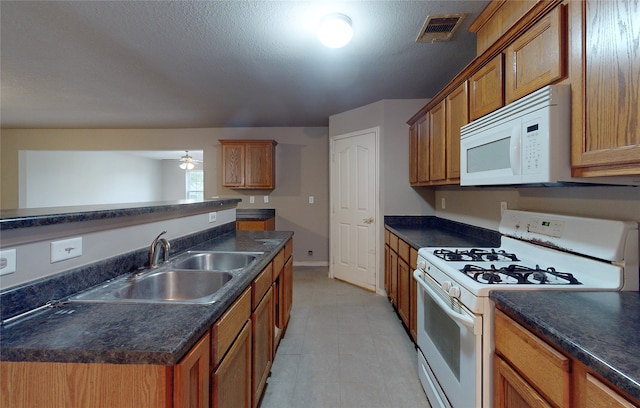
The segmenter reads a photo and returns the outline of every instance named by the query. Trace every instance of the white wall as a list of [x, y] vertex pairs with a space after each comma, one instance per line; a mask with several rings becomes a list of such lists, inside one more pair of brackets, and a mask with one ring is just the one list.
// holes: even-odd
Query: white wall
[[157, 201], [161, 199], [160, 161], [113, 152], [45, 151], [20, 151], [20, 208], [53, 207], [57, 206], [103, 204], [148, 201]]
[[[436, 190], [437, 216], [487, 228], [497, 230], [499, 225], [500, 217], [500, 202], [507, 202], [508, 208], [532, 211], [555, 213], [600, 218], [640, 221], [640, 187], [597, 186], [521, 187], [489, 187], [479, 188], [454, 186]], [[446, 209], [440, 208], [440, 201], [444, 198], [446, 202]]]

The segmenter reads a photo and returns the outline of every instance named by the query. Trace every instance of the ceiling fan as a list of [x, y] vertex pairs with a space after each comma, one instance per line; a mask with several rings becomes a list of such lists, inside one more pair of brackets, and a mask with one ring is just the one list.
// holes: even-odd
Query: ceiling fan
[[190, 154], [189, 156], [188, 150], [185, 150], [185, 155], [181, 156], [180, 160], [180, 164], [179, 167], [184, 170], [191, 170], [195, 168], [197, 164], [203, 162], [200, 160], [194, 159]]

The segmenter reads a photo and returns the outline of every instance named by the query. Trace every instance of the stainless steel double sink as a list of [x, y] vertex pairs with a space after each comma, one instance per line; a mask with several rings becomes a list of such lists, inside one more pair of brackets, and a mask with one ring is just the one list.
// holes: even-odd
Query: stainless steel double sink
[[213, 251], [189, 251], [164, 265], [135, 274], [115, 279], [104, 284], [73, 296], [70, 301], [74, 302], [129, 303], [172, 303], [205, 304], [215, 302], [218, 292], [242, 270], [251, 266], [263, 252]]

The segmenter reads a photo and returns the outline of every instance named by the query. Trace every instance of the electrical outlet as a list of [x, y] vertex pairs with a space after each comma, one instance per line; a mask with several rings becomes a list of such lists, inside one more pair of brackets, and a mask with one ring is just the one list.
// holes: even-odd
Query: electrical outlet
[[500, 201], [500, 212], [501, 216], [503, 215], [504, 211], [508, 208], [507, 206], [507, 202], [502, 201], [501, 203]]
[[216, 221], [217, 217], [217, 213], [215, 212], [210, 212], [209, 215], [209, 223], [217, 222]]
[[249, 199], [250, 204], [254, 204], [255, 202], [255, 196], [250, 196]]
[[64, 240], [56, 241], [51, 242], [51, 263], [53, 263], [81, 256], [82, 254], [82, 237], [77, 237]]
[[445, 209], [446, 207], [446, 200], [443, 196], [443, 198], [441, 198], [441, 209]]
[[16, 272], [16, 249], [11, 249], [7, 250], [0, 250], [0, 275], [5, 275], [10, 274]]
[[267, 203], [269, 203], [269, 196], [265, 195], [263, 198], [263, 202], [266, 204]]
[[314, 204], [314, 196], [309, 196], [308, 200], [309, 204]]

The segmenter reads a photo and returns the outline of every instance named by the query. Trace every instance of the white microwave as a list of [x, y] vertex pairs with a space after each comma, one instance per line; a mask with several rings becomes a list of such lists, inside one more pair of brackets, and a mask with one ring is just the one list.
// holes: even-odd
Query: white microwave
[[466, 125], [461, 128], [461, 185], [504, 185], [534, 183], [555, 183], [570, 180], [570, 117], [570, 85], [549, 85]]

